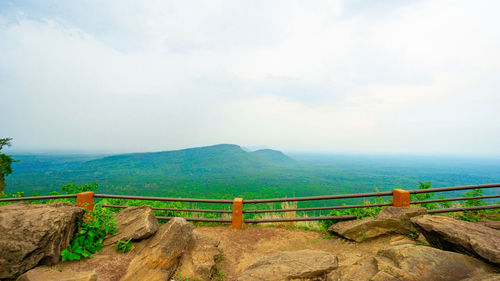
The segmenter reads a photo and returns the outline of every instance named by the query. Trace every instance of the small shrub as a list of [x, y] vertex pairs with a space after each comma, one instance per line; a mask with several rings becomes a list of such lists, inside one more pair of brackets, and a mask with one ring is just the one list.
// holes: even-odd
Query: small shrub
[[219, 281], [224, 281], [226, 277], [225, 273], [223, 271], [220, 267], [221, 266], [215, 266], [212, 272], [212, 280]]
[[67, 249], [63, 250], [61, 254], [63, 261], [70, 260], [80, 260], [86, 258], [91, 258], [94, 253], [98, 252], [102, 249], [105, 236], [116, 232], [115, 220], [111, 212], [97, 205], [93, 211], [87, 211], [84, 217], [85, 220], [80, 219], [77, 223], [77, 230]]
[[135, 248], [131, 242], [131, 238], [128, 240], [124, 241], [120, 240], [118, 241], [116, 247], [115, 245], [115, 250], [118, 251], [122, 251], [120, 252], [125, 253], [129, 251], [134, 249]]
[[[329, 216], [338, 216], [351, 215], [355, 215], [357, 219], [368, 217], [373, 217], [377, 216], [379, 212], [384, 208], [382, 207], [369, 207], [365, 208], [358, 208], [346, 209], [332, 210], [329, 214]], [[323, 229], [328, 229], [332, 225], [343, 220], [324, 220], [319, 223]], [[371, 201], [365, 201], [364, 203], [365, 205], [374, 204], [382, 204], [390, 201], [386, 201], [381, 197], [376, 197], [373, 202]]]

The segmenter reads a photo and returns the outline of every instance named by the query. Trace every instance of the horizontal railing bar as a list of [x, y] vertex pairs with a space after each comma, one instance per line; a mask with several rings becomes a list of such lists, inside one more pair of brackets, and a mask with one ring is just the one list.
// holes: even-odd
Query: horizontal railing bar
[[60, 195], [40, 196], [27, 197], [11, 198], [4, 198], [0, 199], [0, 202], [21, 201], [38, 200], [52, 199], [67, 198], [75, 198], [78, 196], [75, 194], [68, 194], [66, 195]]
[[186, 202], [209, 203], [223, 203], [227, 204], [233, 202], [232, 200], [210, 199], [205, 199], [183, 198], [177, 198], [157, 197], [137, 196], [119, 195], [97, 194], [94, 195], [95, 198], [102, 198], [125, 199], [142, 200], [165, 201]]
[[[166, 208], [152, 207], [153, 210], [173, 211], [193, 212], [197, 212], [216, 213], [232, 213], [232, 211], [228, 210], [213, 210], [193, 209], [184, 209]], [[103, 207], [114, 208], [121, 208], [134, 207], [132, 206], [110, 205], [109, 205], [102, 205]]]
[[393, 204], [391, 203], [383, 203], [379, 204], [375, 204], [355, 205], [335, 206], [331, 207], [320, 207], [304, 208], [284, 209], [280, 209], [258, 210], [243, 210], [243, 213], [258, 213], [277, 212], [281, 212], [302, 211], [311, 211], [322, 210], [343, 209], [357, 208], [374, 207], [390, 206]]
[[244, 222], [247, 223], [255, 223], [274, 222], [287, 222], [302, 221], [306, 221], [327, 220], [335, 220], [333, 219], [342, 220], [347, 220], [356, 219], [356, 215], [346, 215], [344, 216], [323, 216], [315, 217], [293, 218], [289, 218], [267, 219], [245, 219]]
[[495, 183], [491, 184], [485, 184], [477, 185], [461, 186], [449, 187], [437, 188], [421, 189], [415, 190], [411, 190], [407, 191], [411, 194], [428, 193], [436, 192], [451, 191], [459, 190], [476, 189], [489, 188], [493, 188], [500, 187], [500, 183]]
[[392, 196], [392, 191], [388, 192], [379, 192], [371, 193], [349, 194], [334, 195], [320, 196], [305, 197], [285, 198], [262, 199], [243, 200], [244, 205], [246, 203], [252, 204], [257, 203], [285, 202], [300, 201], [326, 200], [331, 199], [356, 198], [363, 197], [369, 197], [388, 196]]
[[[222, 219], [204, 218], [189, 218], [183, 217], [186, 221], [203, 222], [214, 222], [225, 223], [229, 223], [233, 221], [230, 219]], [[175, 217], [156, 216], [157, 219], [160, 220], [169, 220]]]
[[500, 198], [500, 195], [486, 195], [486, 196], [466, 197], [457, 197], [453, 198], [435, 199], [429, 200], [415, 201], [411, 201], [410, 204], [414, 204], [431, 203], [438, 202], [455, 201], [470, 200], [481, 199], [496, 198]]
[[490, 205], [486, 206], [481, 206], [465, 207], [451, 208], [439, 209], [429, 210], [426, 212], [431, 213], [438, 213], [457, 212], [462, 211], [481, 210], [492, 209], [496, 209], [500, 208], [500, 205]]

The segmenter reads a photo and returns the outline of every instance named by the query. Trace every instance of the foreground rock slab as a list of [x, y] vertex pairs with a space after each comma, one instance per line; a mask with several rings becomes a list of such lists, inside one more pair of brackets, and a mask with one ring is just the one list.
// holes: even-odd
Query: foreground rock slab
[[371, 217], [358, 220], [346, 221], [340, 222], [333, 225], [328, 229], [329, 232], [358, 242], [390, 233], [407, 234], [418, 231], [411, 223], [410, 218], [426, 214], [426, 209], [422, 207], [408, 207], [402, 208], [386, 207], [374, 218]]
[[438, 281], [449, 281], [462, 280], [468, 278], [495, 277], [498, 273], [494, 267], [484, 263], [472, 257], [457, 253], [445, 251], [425, 246], [401, 245], [387, 249], [379, 250], [376, 256], [363, 259], [352, 265], [340, 267], [328, 275], [328, 281], [353, 280], [365, 281], [372, 280], [402, 280], [425, 281], [429, 280]]
[[140, 240], [145, 239], [155, 234], [159, 227], [158, 222], [152, 210], [151, 206], [146, 205], [138, 207], [129, 207], [123, 210], [115, 216], [116, 220], [116, 225], [118, 229], [117, 233], [107, 238], [103, 244], [105, 246], [114, 244], [120, 240]]
[[500, 221], [486, 220], [484, 221], [480, 221], [476, 223], [487, 227], [489, 227], [498, 230], [500, 230]]
[[76, 229], [76, 221], [83, 216], [85, 210], [68, 203], [40, 204], [17, 203], [13, 204], [0, 206], [0, 279], [16, 277], [37, 265], [49, 265], [57, 263], [60, 259], [60, 252], [68, 246]]
[[25, 273], [19, 277], [16, 281], [97, 281], [97, 275], [95, 271], [76, 272], [69, 270], [60, 271], [54, 270], [44, 266], [40, 266], [42, 267], [37, 267]]
[[216, 240], [201, 234], [196, 231], [193, 231], [193, 237], [189, 244], [185, 254], [183, 255], [176, 273], [174, 276], [179, 277], [180, 281], [185, 279], [206, 281], [211, 280], [217, 262], [222, 255], [218, 247], [220, 242]]
[[302, 250], [300, 251], [286, 251], [271, 255], [261, 257], [254, 263], [247, 268], [237, 279], [239, 281], [250, 281], [265, 280], [269, 281], [288, 280], [325, 280], [328, 273], [337, 268], [338, 264], [337, 256], [330, 252], [310, 250]]
[[500, 231], [495, 229], [478, 224], [465, 221], [457, 220], [453, 218], [445, 216], [436, 216], [427, 215], [411, 219], [412, 222], [420, 228], [427, 241], [433, 246], [438, 248], [467, 254], [476, 256], [500, 266]]
[[134, 281], [138, 280], [159, 281], [170, 280], [176, 271], [180, 260], [187, 248], [192, 238], [193, 226], [184, 219], [180, 218], [172, 218], [168, 223], [161, 226], [157, 232], [148, 242], [144, 249], [143, 248], [131, 262], [124, 277], [120, 281]]

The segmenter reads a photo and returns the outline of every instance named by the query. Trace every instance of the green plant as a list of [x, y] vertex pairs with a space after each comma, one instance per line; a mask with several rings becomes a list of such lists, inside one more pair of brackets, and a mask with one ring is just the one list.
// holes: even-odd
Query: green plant
[[212, 271], [212, 280], [219, 281], [224, 281], [226, 277], [225, 273], [223, 271], [220, 267], [221, 266], [215, 266]]
[[129, 251], [134, 249], [135, 248], [131, 242], [131, 238], [127, 240], [119, 240], [116, 245], [115, 248], [116, 251], [120, 251], [123, 253], [125, 253]]
[[[479, 221], [481, 215], [487, 214], [485, 210], [472, 210], [470, 211], [465, 211], [461, 214], [458, 215], [458, 218], [462, 220], [468, 221], [475, 222]], [[469, 200], [463, 200], [465, 207], [473, 207], [486, 205], [486, 204], [483, 200], [479, 199], [473, 199]], [[483, 196], [484, 190], [482, 189], [474, 189], [472, 190], [467, 192], [461, 197], [476, 197]]]
[[[1, 153], [0, 154], [0, 194], [3, 194], [6, 186], [5, 177], [12, 173], [13, 172], [12, 167], [12, 163], [17, 162], [19, 162], [18, 161], [5, 154]], [[10, 146], [12, 138], [1, 138], [0, 141], [0, 150], [2, 150], [3, 146]]]
[[96, 190], [98, 188], [98, 184], [94, 182], [94, 183], [89, 184], [85, 184], [78, 186], [75, 184], [74, 183], [65, 185], [62, 186], [61, 189], [65, 194], [75, 194], [83, 192], [92, 191]]
[[[411, 201], [422, 201], [431, 199], [434, 195], [434, 193], [419, 193], [418, 194], [414, 194], [410, 195]], [[431, 188], [432, 184], [430, 181], [425, 183], [420, 181], [419, 180], [419, 185], [418, 189], [425, 190]], [[427, 209], [436, 209], [438, 208], [438, 204], [434, 203], [422, 203], [421, 206]]]
[[115, 224], [115, 220], [112, 213], [98, 205], [94, 207], [94, 211], [87, 211], [83, 219], [78, 220], [77, 225], [77, 230], [67, 249], [63, 250], [61, 254], [63, 261], [70, 260], [79, 260], [85, 258], [90, 258], [95, 253], [101, 250], [103, 246], [103, 242], [106, 235], [115, 233], [117, 230]]
[[[382, 207], [367, 207], [363, 208], [352, 208], [336, 210], [332, 210], [328, 216], [336, 216], [355, 215], [357, 219], [368, 217], [373, 217], [377, 216], [379, 212], [384, 208]], [[324, 229], [328, 229], [332, 225], [343, 220], [324, 220], [320, 222], [320, 226]], [[386, 201], [381, 197], [376, 197], [373, 202], [371, 201], [365, 201], [363, 205], [378, 204], [382, 204], [390, 201]]]

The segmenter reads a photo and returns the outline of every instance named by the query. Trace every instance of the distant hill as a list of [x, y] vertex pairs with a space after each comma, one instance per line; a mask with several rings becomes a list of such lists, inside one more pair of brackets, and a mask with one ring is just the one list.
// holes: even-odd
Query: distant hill
[[153, 170], [156, 174], [169, 175], [194, 175], [232, 173], [244, 173], [264, 169], [294, 165], [296, 162], [281, 152], [269, 149], [252, 152], [244, 151], [240, 146], [232, 144], [221, 144], [217, 145], [163, 152], [125, 154], [110, 156], [90, 161], [83, 163], [79, 169], [83, 171], [94, 171], [118, 173], [125, 172], [129, 173], [134, 172], [139, 173], [145, 170], [149, 175]]

